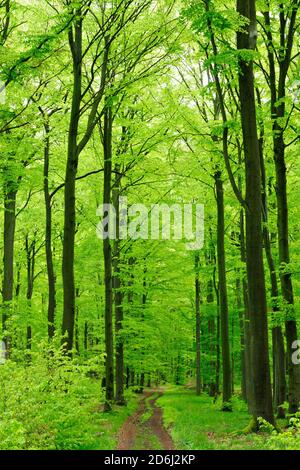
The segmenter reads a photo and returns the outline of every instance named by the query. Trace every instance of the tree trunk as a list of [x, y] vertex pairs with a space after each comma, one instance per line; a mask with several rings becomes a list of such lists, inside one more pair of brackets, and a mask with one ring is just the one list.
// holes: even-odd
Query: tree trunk
[[13, 295], [14, 273], [14, 246], [15, 236], [16, 214], [16, 200], [17, 190], [13, 188], [14, 184], [13, 182], [9, 182], [5, 185], [4, 192], [5, 190], [4, 199], [4, 217], [3, 248], [4, 252], [3, 261], [3, 276], [2, 297], [3, 303], [2, 320], [3, 342], [4, 340], [6, 358], [10, 356], [11, 341], [10, 330], [8, 322], [12, 308]]
[[[109, 235], [110, 225], [111, 221], [110, 220], [105, 228], [106, 232], [103, 242], [104, 269], [105, 271], [105, 338], [106, 360], [106, 383], [105, 410], [108, 411], [111, 409], [111, 403], [114, 398], [114, 363], [113, 356], [114, 352], [113, 343], [113, 319], [112, 304], [113, 300], [112, 279], [112, 260], [111, 245]], [[103, 149], [104, 151], [104, 180], [103, 205], [106, 206], [111, 203], [111, 189], [112, 167], [112, 117], [111, 108], [107, 107], [105, 110], [104, 119]], [[105, 212], [104, 217], [109, 216]]]
[[[219, 387], [216, 381], [218, 374], [217, 370], [218, 366], [217, 361], [218, 339], [216, 334], [215, 317], [209, 308], [208, 326], [209, 354], [209, 391], [208, 389], [209, 396], [214, 397], [219, 394]], [[210, 248], [206, 256], [206, 264], [214, 270], [216, 269], [215, 248], [213, 244], [212, 237], [211, 228], [210, 230]], [[214, 277], [212, 274], [212, 278], [208, 281], [207, 286], [207, 299], [206, 297], [207, 304], [212, 306], [214, 302]], [[217, 294], [217, 300], [218, 298], [218, 292]], [[219, 314], [216, 316], [219, 317]]]
[[222, 177], [221, 172], [217, 171], [214, 176], [215, 179], [218, 215], [217, 228], [217, 250], [218, 272], [219, 290], [220, 312], [221, 339], [222, 349], [223, 392], [223, 410], [227, 411], [231, 410], [231, 404], [230, 404], [232, 392], [231, 365], [230, 351], [229, 334], [228, 309], [226, 270], [225, 247], [224, 232], [225, 234], [224, 209], [224, 197]]
[[236, 295], [238, 314], [239, 318], [240, 336], [240, 348], [241, 354], [240, 352], [241, 368], [241, 395], [246, 402], [247, 398], [247, 388], [246, 365], [245, 342], [245, 334], [244, 327], [245, 323], [244, 314], [244, 308], [242, 300], [241, 291], [241, 284], [240, 273], [238, 272], [238, 276], [236, 280]]
[[120, 179], [119, 168], [117, 165], [116, 170], [115, 188], [113, 196], [114, 207], [116, 212], [116, 238], [114, 242], [114, 255], [113, 259], [114, 275], [113, 281], [114, 289], [115, 319], [116, 347], [115, 361], [116, 361], [115, 369], [116, 377], [116, 403], [119, 405], [125, 405], [124, 390], [124, 344], [122, 336], [123, 322], [123, 295], [121, 290], [120, 267], [120, 246], [119, 231], [120, 213], [119, 215]]
[[[258, 426], [257, 418], [261, 417], [274, 425], [274, 420], [270, 374], [268, 340], [267, 308], [265, 286], [263, 259], [262, 230], [262, 219], [261, 210], [262, 206], [261, 185], [261, 176], [256, 117], [256, 109], [254, 87], [253, 60], [247, 61], [240, 58], [239, 86], [245, 159], [246, 185], [246, 248], [250, 327], [250, 344], [251, 376], [253, 384], [253, 405], [251, 410], [254, 420], [254, 428]], [[246, 31], [238, 32], [237, 37], [238, 50], [254, 49], [256, 45], [256, 10], [255, 0], [237, 0], [237, 12], [250, 20], [249, 27], [246, 27]]]
[[[242, 281], [243, 290], [244, 310], [244, 330], [245, 352], [245, 367], [246, 389], [246, 397], [249, 411], [251, 412], [251, 408], [253, 401], [253, 384], [251, 374], [250, 344], [250, 326], [249, 305], [248, 286], [247, 282], [246, 275], [244, 275]], [[246, 265], [246, 253], [245, 230], [245, 222], [244, 211], [245, 210], [241, 209], [240, 214], [240, 247], [241, 261]]]
[[279, 303], [279, 293], [275, 263], [273, 257], [269, 230], [268, 225], [268, 206], [266, 188], [266, 177], [263, 150], [263, 140], [262, 136], [259, 141], [260, 159], [262, 179], [262, 210], [264, 226], [263, 227], [263, 236], [267, 261], [269, 269], [271, 288], [272, 310], [272, 334], [273, 356], [273, 399], [278, 418], [285, 418], [285, 409], [280, 405], [283, 405], [286, 399], [285, 357], [284, 341], [282, 332]]
[[[299, 366], [291, 361], [294, 350], [292, 347], [294, 341], [298, 340], [297, 327], [295, 316], [292, 277], [289, 267], [290, 260], [289, 247], [289, 227], [288, 212], [287, 189], [287, 180], [285, 160], [285, 152], [283, 139], [283, 135], [276, 137], [279, 134], [275, 134], [274, 141], [274, 156], [276, 168], [276, 184], [277, 206], [277, 219], [278, 239], [279, 253], [281, 290], [284, 303], [285, 315], [285, 327], [287, 347], [287, 359], [288, 387], [288, 391], [289, 413], [295, 413], [298, 411], [300, 396], [300, 373]], [[276, 128], [274, 132], [279, 132]]]
[[80, 110], [82, 86], [82, 21], [80, 17], [76, 22], [75, 27], [75, 39], [73, 39], [73, 34], [69, 32], [69, 39], [73, 60], [73, 91], [71, 113], [69, 129], [67, 164], [66, 170], [64, 192], [64, 228], [63, 251], [62, 273], [63, 279], [63, 290], [64, 298], [63, 315], [62, 334], [68, 336], [62, 340], [66, 345], [66, 350], [70, 353], [73, 348], [74, 327], [75, 319], [75, 290], [74, 267], [74, 249], [76, 225], [75, 192], [75, 187], [78, 164], [78, 147], [77, 143], [80, 114]]
[[195, 258], [195, 300], [196, 322], [196, 396], [201, 394], [201, 337], [201, 333], [200, 304], [200, 283], [199, 278], [200, 258], [198, 253], [196, 253]]
[[[275, 56], [274, 52], [275, 46], [273, 39], [273, 30], [269, 11], [264, 11], [264, 16], [266, 25], [269, 67], [269, 83], [271, 95], [271, 116], [273, 120], [273, 150], [276, 175], [277, 219], [277, 224], [280, 270], [280, 282], [285, 311], [285, 328], [287, 347], [288, 398], [289, 404], [289, 412], [294, 413], [298, 411], [300, 396], [300, 371], [298, 366], [292, 362], [293, 349], [292, 344], [298, 339], [296, 318], [295, 318], [293, 289], [291, 273], [289, 267], [290, 260], [289, 245], [289, 223], [287, 189], [287, 178], [285, 158], [285, 145], [284, 134], [287, 126], [281, 122], [286, 118], [286, 83], [291, 63], [295, 35], [297, 30], [296, 21], [300, 3], [294, 0], [289, 7], [289, 15], [285, 13], [285, 6], [282, 2], [279, 15], [280, 25], [280, 52]], [[275, 63], [275, 57], [278, 63], [279, 74], [276, 78], [277, 69]]]
[[49, 169], [50, 147], [50, 141], [49, 134], [50, 130], [48, 121], [44, 125], [46, 135], [44, 147], [44, 194], [46, 218], [45, 239], [46, 260], [47, 266], [48, 290], [48, 310], [47, 314], [48, 324], [48, 337], [50, 341], [53, 337], [55, 332], [55, 326], [56, 294], [56, 280], [53, 263], [52, 240], [52, 212], [51, 199], [49, 191]]
[[[29, 242], [29, 237], [27, 234], [25, 240], [25, 245], [27, 261], [27, 290], [26, 294], [27, 304], [27, 327], [26, 338], [27, 350], [31, 350], [32, 333], [31, 320], [31, 306], [33, 291], [34, 283], [35, 261], [36, 250], [35, 246], [36, 242], [34, 238], [31, 244]], [[29, 354], [28, 356], [29, 360], [30, 358]]]

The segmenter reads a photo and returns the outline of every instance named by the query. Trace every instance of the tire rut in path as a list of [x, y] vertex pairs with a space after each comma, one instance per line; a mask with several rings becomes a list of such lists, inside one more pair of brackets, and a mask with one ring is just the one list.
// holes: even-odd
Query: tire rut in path
[[[156, 390], [144, 392], [144, 395], [139, 404], [138, 410], [131, 416], [127, 418], [119, 433], [117, 450], [159, 450], [152, 448], [151, 436], [154, 436], [156, 440], [158, 440], [163, 450], [174, 450], [175, 448], [171, 437], [163, 425], [163, 413], [161, 408], [157, 406], [156, 401], [162, 396], [162, 392]], [[147, 406], [146, 400], [148, 400], [148, 404], [150, 407], [151, 417], [145, 421], [142, 420], [143, 415], [149, 412], [149, 408]], [[144, 443], [142, 449], [137, 449], [135, 446], [138, 440]], [[158, 393], [158, 395], [150, 399], [151, 396]]]

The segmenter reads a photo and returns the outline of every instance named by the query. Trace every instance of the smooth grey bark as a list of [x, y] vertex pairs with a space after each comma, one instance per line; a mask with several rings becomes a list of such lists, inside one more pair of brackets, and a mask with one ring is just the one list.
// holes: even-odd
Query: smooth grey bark
[[264, 14], [266, 27], [269, 67], [269, 83], [271, 94], [271, 115], [273, 122], [273, 151], [276, 176], [277, 220], [277, 225], [280, 271], [280, 282], [285, 311], [285, 328], [287, 348], [288, 397], [289, 407], [289, 413], [296, 413], [298, 409], [300, 400], [300, 368], [292, 362], [293, 344], [298, 338], [297, 325], [294, 308], [294, 297], [291, 271], [288, 267], [290, 262], [289, 229], [289, 218], [287, 188], [286, 147], [285, 140], [285, 125], [281, 122], [286, 116], [286, 85], [288, 74], [290, 68], [296, 28], [296, 21], [300, 3], [296, 0], [292, 0], [290, 7], [290, 16], [284, 13], [285, 4], [280, 4], [280, 50], [276, 56], [277, 64], [279, 69], [278, 78], [275, 61], [274, 44], [270, 14], [268, 10]]
[[3, 340], [5, 345], [6, 355], [9, 358], [11, 346], [11, 339], [8, 322], [12, 309], [14, 278], [14, 249], [15, 237], [16, 215], [16, 197], [17, 193], [16, 184], [8, 181], [5, 185], [4, 190], [4, 219], [3, 242], [3, 274], [2, 297], [3, 304], [2, 307], [2, 324]]
[[240, 350], [241, 372], [241, 395], [246, 402], [247, 398], [247, 393], [246, 360], [245, 342], [244, 319], [244, 307], [242, 299], [242, 286], [241, 281], [240, 274], [238, 271], [236, 281], [236, 297], [238, 313], [239, 320], [240, 338]]
[[[253, 385], [251, 377], [251, 370], [250, 347], [250, 328], [249, 305], [248, 287], [246, 275], [244, 275], [242, 279], [243, 294], [244, 312], [244, 330], [245, 352], [245, 367], [246, 389], [246, 399], [248, 404], [248, 408], [250, 412], [253, 401]], [[244, 211], [242, 208], [240, 211], [240, 218], [239, 222], [240, 232], [240, 254], [242, 263], [246, 266], [246, 253], [245, 230], [245, 216]]]
[[229, 317], [227, 291], [226, 266], [225, 245], [225, 225], [224, 202], [224, 194], [222, 176], [221, 172], [217, 171], [214, 176], [216, 188], [217, 210], [217, 252], [218, 274], [219, 306], [220, 316], [221, 336], [222, 360], [223, 382], [222, 380], [223, 402], [222, 409], [225, 411], [231, 411], [232, 380], [232, 376], [230, 352], [229, 331]]
[[122, 336], [123, 324], [123, 295], [121, 289], [122, 287], [121, 282], [120, 261], [121, 263], [120, 254], [120, 206], [119, 204], [121, 176], [118, 164], [115, 169], [115, 181], [113, 195], [113, 202], [116, 213], [116, 239], [114, 240], [113, 253], [113, 279], [114, 295], [115, 317], [116, 348], [115, 357], [116, 392], [116, 403], [119, 405], [125, 405], [124, 390], [124, 344]]
[[[275, 424], [273, 409], [269, 359], [268, 336], [267, 309], [264, 272], [263, 255], [262, 213], [261, 176], [256, 116], [256, 107], [254, 85], [253, 60], [245, 61], [241, 55], [239, 62], [239, 86], [245, 160], [246, 188], [246, 247], [250, 329], [250, 344], [251, 376], [253, 383], [253, 403], [251, 407], [251, 412], [254, 419], [253, 427], [257, 428], [258, 424], [257, 419], [261, 417], [271, 424]], [[248, 20], [249, 24], [244, 30], [237, 33], [237, 44], [238, 50], [255, 50], [257, 33], [256, 26], [256, 5], [255, 0], [237, 0], [237, 12]]]
[[47, 269], [48, 289], [48, 307], [47, 311], [48, 329], [48, 337], [50, 341], [53, 337], [55, 332], [55, 321], [56, 299], [56, 278], [54, 270], [52, 244], [52, 202], [49, 187], [49, 175], [50, 153], [50, 135], [49, 137], [50, 129], [49, 122], [45, 120], [44, 125], [45, 132], [44, 153], [44, 190], [45, 212], [46, 221], [45, 228], [45, 245]]
[[[112, 274], [112, 253], [111, 244], [109, 236], [110, 224], [109, 220], [105, 228], [106, 234], [103, 241], [103, 254], [104, 258], [105, 284], [105, 342], [106, 358], [105, 362], [106, 374], [105, 373], [106, 381], [105, 410], [108, 411], [111, 409], [111, 403], [114, 398], [114, 369], [113, 322], [113, 297]], [[112, 168], [112, 112], [110, 107], [107, 107], [104, 112], [103, 146], [104, 156], [104, 177], [103, 200], [103, 205], [106, 206], [111, 203]], [[105, 210], [104, 217], [108, 216]]]
[[35, 276], [35, 265], [36, 247], [36, 243], [35, 236], [30, 244], [28, 233], [25, 238], [25, 245], [27, 264], [27, 289], [26, 293], [27, 305], [27, 323], [26, 338], [27, 350], [31, 350], [32, 335], [31, 316], [31, 307]]
[[69, 30], [69, 43], [72, 54], [73, 66], [73, 87], [71, 111], [69, 127], [68, 145], [67, 162], [65, 178], [64, 195], [64, 226], [62, 271], [64, 295], [62, 333], [64, 337], [63, 341], [66, 345], [66, 350], [70, 353], [73, 348], [74, 327], [75, 319], [75, 290], [74, 267], [74, 250], [76, 223], [75, 194], [76, 179], [79, 155], [77, 141], [80, 116], [80, 110], [82, 91], [82, 18], [79, 16], [75, 21], [74, 29], [75, 31], [73, 38], [73, 31]]
[[199, 277], [200, 259], [199, 253], [196, 253], [195, 258], [195, 302], [196, 324], [196, 382], [196, 395], [200, 395], [202, 386], [201, 379], [201, 328], [200, 305], [200, 281]]
[[286, 358], [285, 353], [284, 340], [281, 325], [281, 312], [279, 306], [279, 292], [276, 269], [272, 251], [271, 240], [268, 224], [268, 205], [266, 181], [266, 175], [263, 150], [263, 135], [261, 135], [259, 142], [260, 160], [262, 179], [262, 197], [263, 235], [264, 245], [269, 271], [271, 288], [272, 310], [272, 335], [273, 357], [273, 399], [278, 418], [285, 418], [285, 411], [283, 405], [286, 400], [286, 389], [285, 364]]

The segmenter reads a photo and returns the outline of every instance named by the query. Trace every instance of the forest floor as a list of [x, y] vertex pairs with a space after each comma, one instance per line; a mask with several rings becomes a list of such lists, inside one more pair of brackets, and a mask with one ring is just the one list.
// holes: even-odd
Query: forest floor
[[221, 402], [214, 403], [214, 398], [210, 397], [204, 393], [197, 397], [194, 389], [190, 390], [184, 387], [168, 387], [159, 399], [158, 404], [162, 407], [164, 424], [170, 431], [174, 443], [176, 448], [182, 450], [218, 450], [227, 449], [238, 450], [259, 448], [260, 444], [261, 438], [254, 435], [243, 435], [241, 431], [249, 424], [250, 418], [247, 409], [246, 404], [237, 398], [233, 397], [233, 412], [225, 412], [221, 411]]
[[157, 404], [157, 400], [163, 396], [163, 391], [159, 390], [149, 390], [145, 392], [139, 403], [138, 409], [136, 411], [132, 416], [129, 416], [123, 425], [119, 433], [117, 450], [172, 450], [175, 448], [171, 436], [165, 428], [163, 422], [163, 411]]
[[250, 417], [248, 413], [246, 404], [235, 395], [232, 400], [233, 412], [221, 412], [221, 398], [216, 401], [204, 393], [197, 397], [194, 388], [169, 385], [154, 389], [146, 389], [143, 395], [136, 394], [133, 390], [127, 390], [125, 395], [127, 406], [114, 405], [109, 413], [103, 411], [104, 395], [99, 393], [101, 383], [99, 379], [92, 378], [80, 368], [68, 369], [63, 375], [61, 368], [54, 369], [49, 381], [49, 366], [43, 362], [32, 362], [31, 366], [22, 367], [11, 361], [1, 366], [0, 385], [1, 391], [0, 450], [162, 450], [257, 449], [300, 450], [300, 413], [293, 421], [293, 426], [286, 428], [287, 421], [278, 423], [284, 432], [278, 434], [269, 429], [262, 429], [259, 434], [244, 435], [241, 431], [249, 424]]
[[283, 432], [277, 433], [269, 425], [262, 425], [260, 433], [247, 434], [243, 432], [249, 423], [250, 419], [246, 403], [239, 398], [237, 394], [232, 397], [233, 412], [227, 412], [221, 411], [221, 397], [215, 402], [213, 398], [204, 393], [199, 396], [195, 395], [195, 390], [184, 387], [175, 387], [169, 386], [158, 400], [158, 404], [163, 410], [163, 418], [164, 426], [169, 429], [176, 449], [184, 450], [300, 450], [300, 414], [294, 421], [294, 427], [287, 428], [287, 420], [278, 420], [277, 424]]
[[299, 447], [299, 438], [297, 434], [288, 436], [284, 434], [278, 435], [269, 430], [263, 430], [257, 434], [244, 434], [243, 431], [249, 423], [250, 417], [245, 403], [236, 396], [233, 397], [233, 412], [221, 412], [221, 401], [214, 402], [214, 399], [205, 394], [196, 397], [194, 390], [183, 387], [176, 387], [169, 386], [154, 390], [148, 390], [144, 392], [135, 411], [126, 419], [119, 432], [117, 450], [170, 450], [174, 449], [187, 450], [233, 450], [286, 449]]

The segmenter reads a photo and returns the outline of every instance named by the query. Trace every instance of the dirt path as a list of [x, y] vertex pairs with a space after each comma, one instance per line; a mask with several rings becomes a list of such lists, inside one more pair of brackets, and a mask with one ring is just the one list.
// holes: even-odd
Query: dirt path
[[119, 433], [117, 450], [174, 450], [174, 444], [168, 432], [164, 427], [162, 417], [163, 413], [161, 408], [157, 406], [156, 402], [159, 397], [162, 396], [162, 392], [158, 390], [154, 390], [145, 392], [139, 404], [138, 410], [126, 420]]

